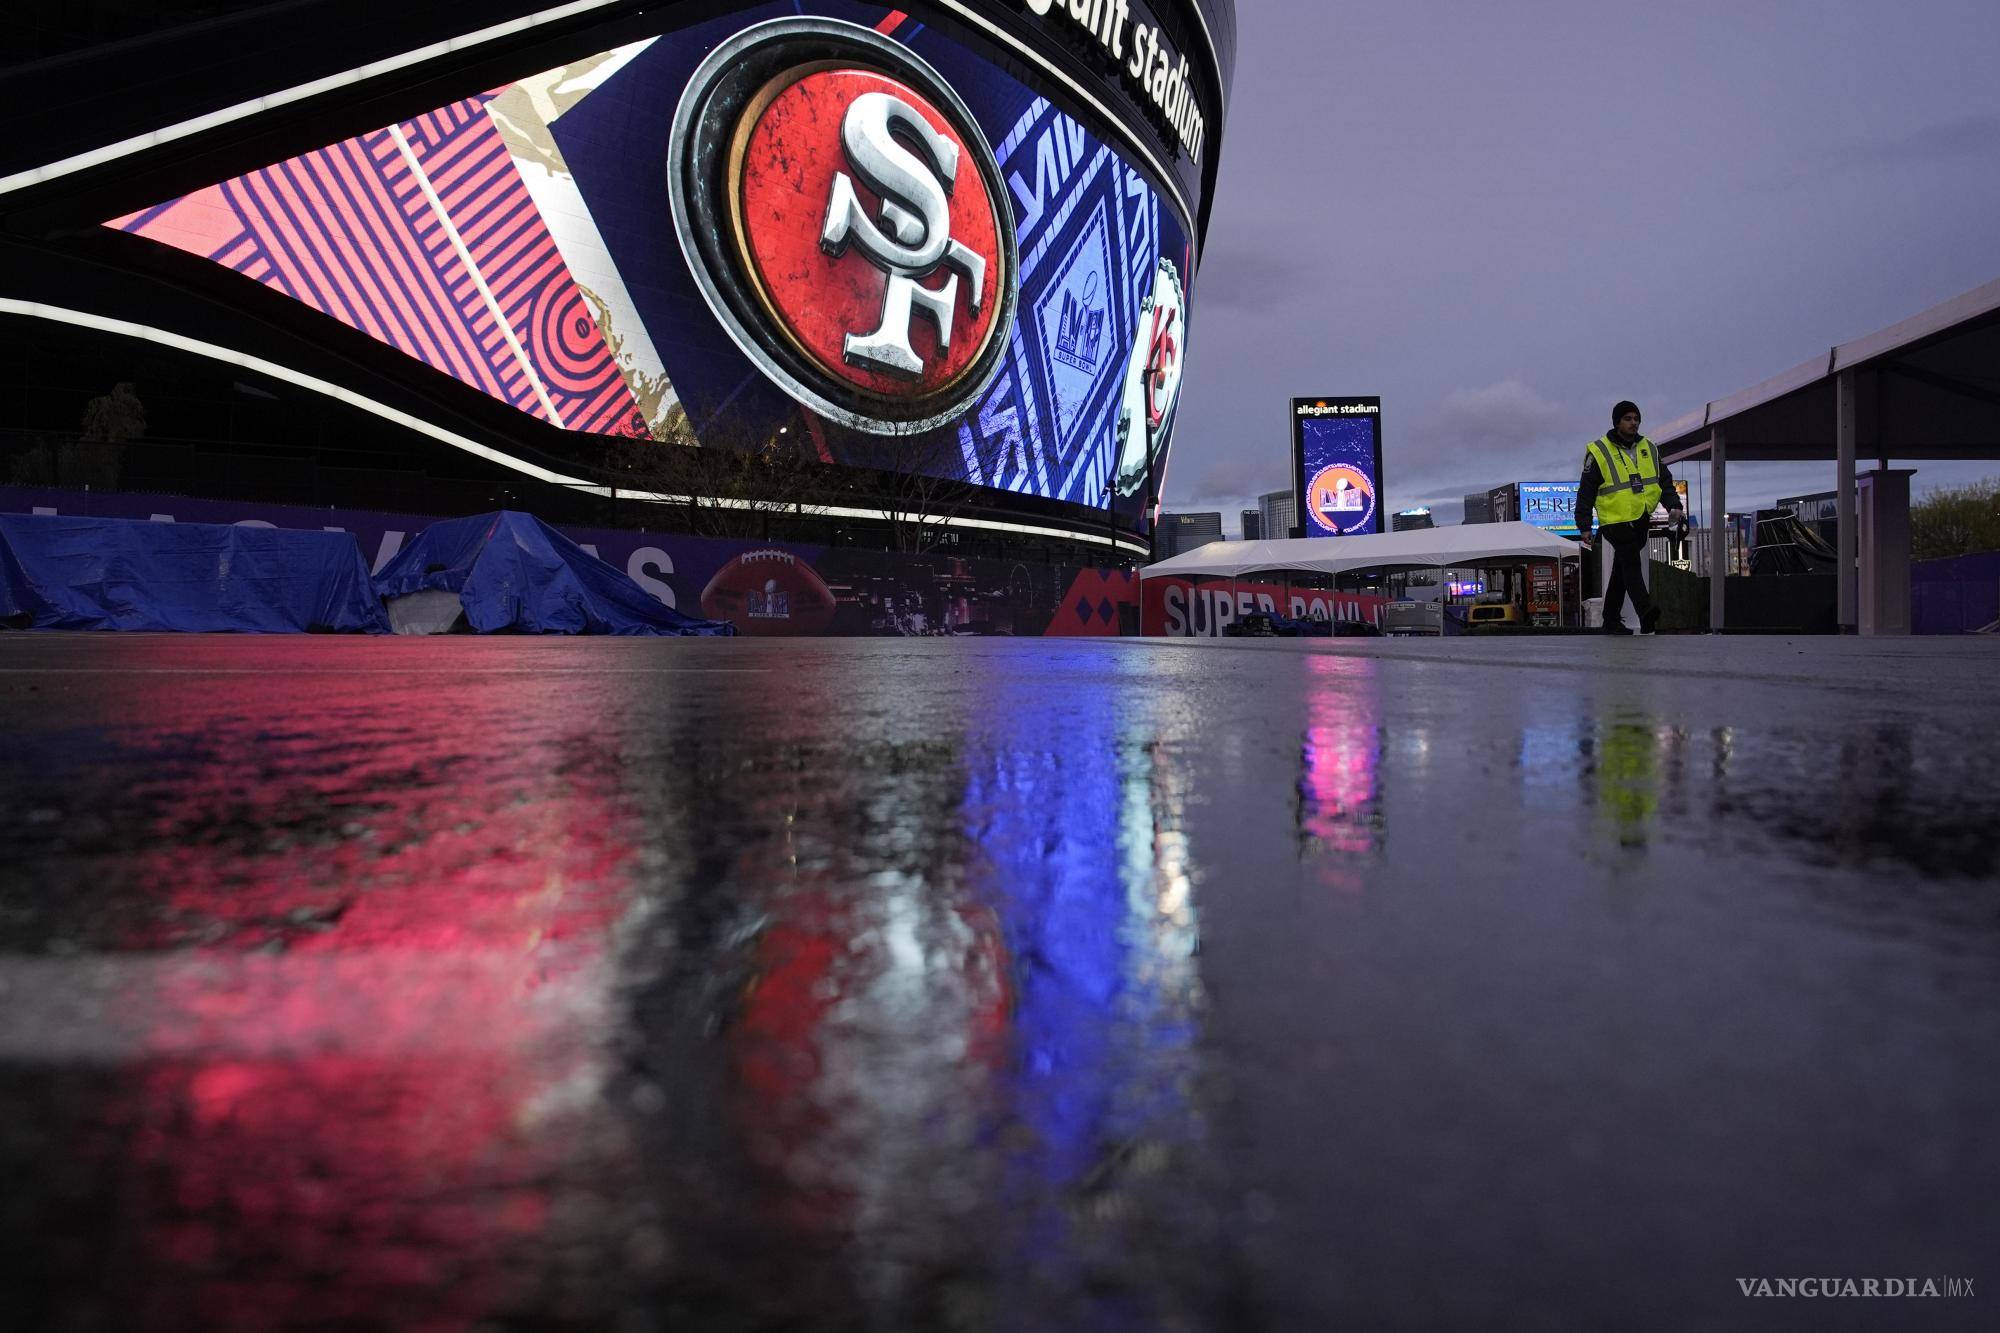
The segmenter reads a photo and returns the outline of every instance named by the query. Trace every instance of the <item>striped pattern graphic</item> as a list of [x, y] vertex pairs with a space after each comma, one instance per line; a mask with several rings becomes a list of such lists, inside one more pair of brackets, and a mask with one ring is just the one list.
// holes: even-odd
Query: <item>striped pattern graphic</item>
[[[1021, 317], [1014, 326], [1008, 366], [958, 431], [968, 481], [1093, 505], [1103, 505], [1106, 484], [1115, 469], [1118, 446], [1115, 433], [1125, 364], [1132, 346], [1141, 302], [1149, 292], [1163, 242], [1160, 202], [1142, 176], [1075, 121], [1038, 97], [995, 150], [1013, 198], [1021, 261]], [[1090, 375], [1082, 385], [1047, 334], [1060, 325], [1054, 305], [1067, 290], [1100, 291], [1104, 325]], [[1063, 281], [1081, 264], [1109, 279], [1101, 290]]]
[[587, 299], [566, 266], [486, 109], [488, 93], [239, 177], [106, 224], [208, 258], [303, 303], [458, 380], [561, 428], [598, 434], [645, 436], [644, 423]]

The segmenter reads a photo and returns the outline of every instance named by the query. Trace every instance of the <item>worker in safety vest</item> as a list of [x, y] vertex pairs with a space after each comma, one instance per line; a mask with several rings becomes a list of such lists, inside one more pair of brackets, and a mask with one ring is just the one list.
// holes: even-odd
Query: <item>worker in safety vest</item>
[[1641, 415], [1636, 403], [1621, 400], [1612, 410], [1613, 429], [1587, 446], [1575, 514], [1580, 539], [1586, 550], [1593, 545], [1593, 515], [1611, 549], [1612, 565], [1603, 605], [1602, 630], [1610, 634], [1631, 634], [1623, 623], [1624, 601], [1630, 596], [1644, 634], [1654, 632], [1660, 613], [1648, 592], [1642, 564], [1652, 512], [1663, 501], [1679, 526], [1685, 527], [1686, 518], [1679, 494], [1652, 441], [1640, 434]]

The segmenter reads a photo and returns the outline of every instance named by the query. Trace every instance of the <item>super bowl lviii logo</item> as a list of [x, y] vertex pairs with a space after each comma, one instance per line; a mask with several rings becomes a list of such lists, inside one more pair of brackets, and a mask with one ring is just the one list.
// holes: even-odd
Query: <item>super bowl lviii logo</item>
[[994, 155], [965, 104], [936, 71], [905, 47], [873, 30], [834, 20], [799, 18], [759, 23], [724, 42], [694, 71], [672, 127], [667, 166], [676, 233], [702, 294], [734, 341], [784, 392], [825, 418], [859, 429], [892, 435], [926, 430], [960, 418], [999, 372], [1017, 302], [1018, 258], [1011, 210]]
[[1374, 484], [1362, 469], [1345, 463], [1336, 463], [1321, 468], [1309, 479], [1307, 487], [1307, 504], [1312, 516], [1324, 530], [1345, 534], [1368, 531], [1375, 512], [1376, 499]]

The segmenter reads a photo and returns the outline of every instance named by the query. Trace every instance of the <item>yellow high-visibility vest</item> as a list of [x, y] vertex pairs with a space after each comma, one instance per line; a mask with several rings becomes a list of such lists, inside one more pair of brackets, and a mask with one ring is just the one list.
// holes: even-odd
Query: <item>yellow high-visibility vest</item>
[[1662, 490], [1656, 447], [1650, 439], [1642, 436], [1629, 452], [1606, 434], [1591, 442], [1587, 450], [1597, 464], [1602, 482], [1596, 496], [1595, 511], [1600, 524], [1631, 522], [1649, 516], [1660, 501]]

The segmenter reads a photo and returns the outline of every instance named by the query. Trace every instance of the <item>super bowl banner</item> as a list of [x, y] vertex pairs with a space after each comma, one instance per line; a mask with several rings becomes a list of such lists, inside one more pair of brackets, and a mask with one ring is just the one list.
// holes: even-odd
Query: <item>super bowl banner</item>
[[1378, 623], [1387, 597], [1295, 587], [1283, 583], [1243, 579], [1208, 579], [1200, 581], [1177, 577], [1154, 577], [1143, 580], [1140, 611], [1141, 631], [1146, 636], [1212, 638], [1225, 636], [1231, 624], [1254, 613], [1273, 613], [1297, 619]]
[[1346, 536], [1381, 533], [1388, 530], [1382, 516], [1382, 448], [1380, 399], [1375, 397], [1323, 397], [1291, 400], [1292, 441], [1299, 524], [1305, 537]]
[[545, 422], [587, 435], [761, 450], [780, 437], [830, 463], [901, 468], [1092, 506], [1112, 505], [1127, 528], [1143, 525], [1171, 434], [1185, 353], [1191, 255], [1183, 225], [1138, 168], [1009, 72], [898, 9], [824, 0], [758, 6], [593, 54], [110, 221], [106, 224], [221, 265]]

